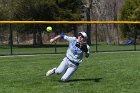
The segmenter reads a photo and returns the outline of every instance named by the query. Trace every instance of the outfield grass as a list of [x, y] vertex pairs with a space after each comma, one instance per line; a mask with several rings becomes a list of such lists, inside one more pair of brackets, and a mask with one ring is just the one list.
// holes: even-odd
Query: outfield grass
[[61, 75], [53, 75], [49, 77], [46, 78], [45, 75], [46, 71], [58, 65], [65, 55], [53, 55], [39, 56], [9, 57], [0, 57], [0, 93], [139, 93], [140, 91], [140, 72], [139, 74], [140, 68], [140, 52], [124, 52], [120, 53], [92, 53], [89, 59], [84, 59], [84, 62], [82, 63], [77, 71], [72, 77], [69, 82], [63, 83], [58, 81], [61, 77]]
[[[67, 44], [62, 44], [55, 46], [55, 44], [49, 45], [50, 44], [41, 46], [25, 45], [17, 45], [13, 46], [12, 51], [12, 52], [14, 55], [23, 54], [21, 55], [26, 54], [50, 54], [59, 53], [63, 54], [62, 53], [64, 54], [67, 49], [68, 45], [67, 47]], [[112, 45], [102, 44], [98, 44], [97, 49], [97, 51], [100, 51], [98, 52], [103, 51], [131, 51], [129, 50], [133, 51], [135, 50], [134, 45], [125, 45], [127, 46], [121, 45], [116, 45], [110, 44]], [[9, 46], [3, 45], [4, 46], [0, 46], [0, 55], [10, 55], [11, 53], [11, 48]], [[94, 44], [90, 46], [90, 48], [91, 52], [95, 52], [96, 50], [96, 45]], [[140, 51], [140, 45], [137, 45], [136, 48], [136, 50]]]
[[[99, 44], [97, 47], [99, 52], [100, 51], [107, 51], [105, 52], [110, 51], [131, 51], [129, 50], [134, 51], [135, 50], [135, 46], [133, 45], [112, 45], [114, 44], [110, 45], [104, 44]], [[136, 51], [137, 49], [139, 52], [140, 48], [140, 45], [137, 45], [136, 47]], [[94, 48], [94, 50], [95, 50], [95, 49]]]

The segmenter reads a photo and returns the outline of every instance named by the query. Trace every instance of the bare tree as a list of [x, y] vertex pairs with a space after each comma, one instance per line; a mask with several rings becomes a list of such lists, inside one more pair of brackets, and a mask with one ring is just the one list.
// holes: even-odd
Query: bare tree
[[[91, 16], [90, 20], [101, 21], [111, 21], [109, 20], [114, 21], [112, 20], [117, 21], [118, 19], [118, 13], [120, 12], [118, 12], [122, 4], [123, 0], [92, 0], [91, 6], [90, 9], [91, 7], [90, 18]], [[112, 25], [114, 24], [99, 24], [97, 30], [98, 28], [98, 35], [99, 39], [103, 39], [104, 37], [104, 42], [105, 40], [107, 44], [111, 44], [111, 42], [114, 42], [114, 44], [119, 44], [119, 41], [118, 28], [116, 24]], [[91, 30], [94, 31], [95, 26], [91, 26]], [[88, 1], [90, 0], [86, 0]]]
[[[118, 28], [117, 24], [114, 24], [114, 44], [117, 45], [119, 44], [119, 37], [118, 32]], [[114, 8], [114, 14], [113, 12], [114, 16], [114, 21], [117, 21], [118, 20], [117, 15], [117, 6], [116, 2], [118, 1], [114, 0], [113, 2], [114, 6], [113, 10]]]
[[[109, 7], [106, 5], [105, 1], [100, 0], [102, 1], [97, 0], [93, 0], [92, 7], [93, 11], [92, 9], [92, 16], [96, 16], [92, 18], [96, 18], [97, 19], [93, 19], [91, 20], [96, 20], [101, 21], [109, 19], [105, 16], [107, 16], [107, 11], [105, 9]], [[100, 24], [99, 26], [98, 24], [98, 33], [100, 33], [104, 34], [104, 39], [106, 40], [107, 44], [110, 44], [110, 40], [111, 42], [110, 37], [108, 28], [110, 28], [108, 26], [110, 25], [104, 25]], [[103, 36], [98, 36], [101, 37]], [[102, 33], [103, 32], [105, 33]]]

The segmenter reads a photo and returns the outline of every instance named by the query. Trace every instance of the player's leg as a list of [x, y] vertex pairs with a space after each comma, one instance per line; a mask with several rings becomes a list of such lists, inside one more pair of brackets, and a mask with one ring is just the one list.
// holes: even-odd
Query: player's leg
[[68, 67], [67, 59], [65, 57], [62, 62], [60, 64], [56, 69], [55, 72], [56, 74], [60, 74], [66, 71]]
[[66, 71], [67, 67], [68, 67], [67, 62], [65, 57], [63, 60], [57, 68], [56, 67], [50, 70], [46, 73], [46, 76], [49, 76], [55, 73], [58, 74], [62, 73], [62, 72]]
[[70, 66], [66, 71], [64, 75], [62, 76], [61, 81], [67, 81], [73, 74], [76, 70], [77, 70], [78, 66]]

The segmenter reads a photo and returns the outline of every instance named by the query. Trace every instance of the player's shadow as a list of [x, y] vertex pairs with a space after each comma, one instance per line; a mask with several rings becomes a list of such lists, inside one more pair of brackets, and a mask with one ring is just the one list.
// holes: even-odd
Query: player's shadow
[[87, 78], [83, 79], [73, 79], [66, 82], [74, 82], [85, 81], [98, 82], [99, 82], [103, 79], [101, 78], [93, 78], [95, 79], [90, 78]]

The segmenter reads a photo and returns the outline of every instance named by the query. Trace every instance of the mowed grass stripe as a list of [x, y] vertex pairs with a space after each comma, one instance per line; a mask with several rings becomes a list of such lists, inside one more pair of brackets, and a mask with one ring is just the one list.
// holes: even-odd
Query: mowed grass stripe
[[92, 53], [88, 59], [84, 58], [82, 63], [79, 68], [76, 72], [72, 77], [69, 82], [64, 83], [57, 81], [60, 79], [62, 75], [53, 75], [51, 76], [46, 78], [45, 75], [46, 71], [50, 69], [59, 65], [65, 55], [66, 54], [60, 55], [53, 55], [31, 56], [27, 56], [3, 57], [5, 58], [0, 57], [0, 93], [73, 93], [71, 92], [78, 93], [139, 93], [140, 89], [140, 73], [139, 75], [140, 67], [140, 52], [122, 52], [120, 53]]

